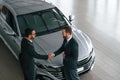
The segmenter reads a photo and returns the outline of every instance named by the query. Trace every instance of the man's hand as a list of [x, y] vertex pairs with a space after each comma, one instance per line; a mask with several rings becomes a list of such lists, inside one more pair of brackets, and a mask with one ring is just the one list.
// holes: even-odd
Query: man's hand
[[49, 53], [48, 55], [48, 59], [52, 59], [55, 55], [54, 53]]

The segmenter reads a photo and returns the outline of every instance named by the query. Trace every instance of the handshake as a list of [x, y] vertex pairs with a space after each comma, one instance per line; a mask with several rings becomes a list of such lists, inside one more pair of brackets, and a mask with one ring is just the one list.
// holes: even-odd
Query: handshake
[[54, 53], [49, 53], [48, 55], [48, 59], [52, 59], [55, 55]]

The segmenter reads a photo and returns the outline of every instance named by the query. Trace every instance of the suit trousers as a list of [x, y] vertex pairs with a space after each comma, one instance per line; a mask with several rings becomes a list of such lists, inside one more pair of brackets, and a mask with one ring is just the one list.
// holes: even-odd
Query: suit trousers
[[32, 68], [25, 68], [24, 65], [21, 65], [23, 72], [24, 76], [24, 80], [36, 80], [36, 75], [34, 67]]
[[24, 80], [36, 80], [36, 76], [34, 68], [32, 71], [31, 69], [27, 71], [24, 70], [23, 73], [24, 71]]
[[24, 80], [36, 80], [36, 74], [34, 64], [30, 64], [32, 65], [28, 67], [25, 66], [26, 63], [22, 60], [21, 56], [21, 54], [19, 58], [21, 66], [24, 76]]
[[78, 74], [76, 69], [69, 69], [63, 68], [65, 77], [66, 80], [80, 80], [80, 78]]

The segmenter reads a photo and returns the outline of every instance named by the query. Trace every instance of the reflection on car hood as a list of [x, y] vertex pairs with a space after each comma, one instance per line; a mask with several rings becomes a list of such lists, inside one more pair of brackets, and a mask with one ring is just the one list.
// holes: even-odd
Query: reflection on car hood
[[[61, 31], [57, 31], [59, 32], [56, 32], [49, 34], [41, 36], [37, 36], [34, 40], [33, 42], [34, 44], [35, 49], [38, 53], [42, 55], [46, 55], [51, 52], [53, 52], [60, 48], [62, 44], [63, 40], [61, 33]], [[78, 60], [82, 60], [87, 57], [89, 56], [90, 48], [90, 44], [91, 42], [89, 38], [85, 35], [83, 35], [83, 33], [81, 31], [73, 29], [73, 36], [77, 41], [79, 45], [79, 55]], [[41, 60], [35, 59], [36, 61], [42, 64], [44, 64], [50, 66], [60, 66], [62, 65], [62, 61], [63, 59], [62, 54], [61, 54], [57, 56], [51, 60]]]

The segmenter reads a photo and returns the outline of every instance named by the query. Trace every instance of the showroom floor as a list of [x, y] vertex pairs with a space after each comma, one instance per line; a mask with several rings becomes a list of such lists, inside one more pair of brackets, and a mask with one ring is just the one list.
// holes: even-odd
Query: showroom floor
[[[91, 39], [93, 43], [96, 55], [95, 64], [95, 65], [92, 71], [90, 71], [87, 73], [80, 76], [81, 80], [119, 80], [120, 78], [119, 73], [120, 75], [120, 46], [119, 48], [120, 42], [120, 0], [52, 0], [53, 3], [62, 10], [62, 11], [68, 18], [68, 15], [74, 15], [75, 18], [74, 19], [72, 23], [78, 28], [87, 34]], [[0, 39], [0, 80], [23, 80], [23, 76], [19, 63], [13, 56]]]

